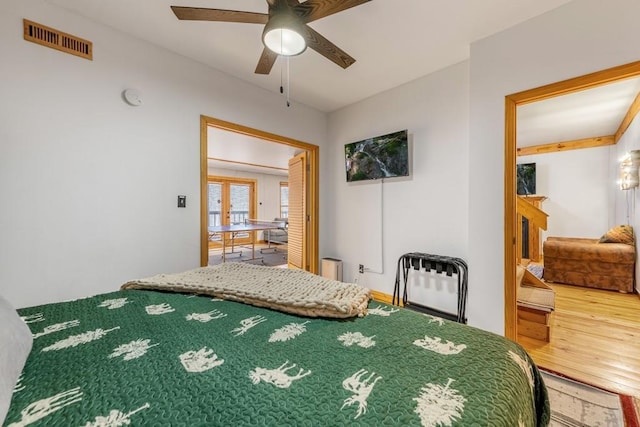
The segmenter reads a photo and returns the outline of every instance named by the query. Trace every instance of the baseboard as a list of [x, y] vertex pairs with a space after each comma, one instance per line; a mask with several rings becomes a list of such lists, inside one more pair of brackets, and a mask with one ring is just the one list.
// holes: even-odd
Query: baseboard
[[[388, 304], [392, 304], [393, 299], [392, 295], [377, 291], [373, 290], [370, 291], [372, 298], [376, 301], [386, 303]], [[400, 301], [400, 306], [402, 306], [402, 301]]]

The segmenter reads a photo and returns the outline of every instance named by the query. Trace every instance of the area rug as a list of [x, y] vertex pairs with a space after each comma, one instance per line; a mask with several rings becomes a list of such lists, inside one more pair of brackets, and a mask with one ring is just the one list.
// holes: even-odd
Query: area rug
[[[261, 249], [255, 249], [255, 259], [252, 259], [252, 253], [251, 248], [245, 249], [244, 248], [239, 252], [230, 254], [228, 253], [226, 257], [226, 262], [244, 262], [257, 265], [276, 266], [287, 264], [287, 250], [274, 247], [270, 248], [264, 248], [261, 253]], [[217, 265], [223, 263], [221, 253], [217, 252], [209, 256], [209, 265]]]
[[637, 408], [638, 401], [630, 396], [620, 395], [606, 391], [563, 377], [545, 371], [541, 371], [548, 391], [551, 408], [551, 427], [563, 426], [578, 427], [595, 427], [599, 426], [614, 427], [640, 427]]

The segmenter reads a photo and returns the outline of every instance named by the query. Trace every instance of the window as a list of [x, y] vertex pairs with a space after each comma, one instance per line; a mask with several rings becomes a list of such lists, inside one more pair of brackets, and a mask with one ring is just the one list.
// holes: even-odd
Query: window
[[280, 217], [283, 218], [288, 218], [288, 199], [289, 201], [288, 194], [288, 183], [286, 182], [280, 182]]
[[219, 226], [222, 224], [221, 219], [221, 213], [222, 209], [221, 205], [222, 199], [222, 183], [216, 182], [208, 182], [208, 193], [209, 219], [208, 226]]
[[229, 224], [239, 224], [243, 223], [248, 219], [254, 215], [250, 215], [250, 208], [249, 208], [251, 200], [250, 194], [253, 188], [253, 184], [235, 183], [230, 183], [229, 188], [229, 202], [230, 202], [228, 215]]

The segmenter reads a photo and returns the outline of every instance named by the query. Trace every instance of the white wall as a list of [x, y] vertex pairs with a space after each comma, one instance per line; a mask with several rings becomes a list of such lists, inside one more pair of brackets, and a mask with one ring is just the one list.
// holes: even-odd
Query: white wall
[[[637, 207], [640, 203], [640, 190], [636, 188], [628, 190], [620, 190], [617, 185], [615, 188], [615, 221], [608, 225], [611, 227], [622, 224], [627, 224], [633, 227], [636, 238], [636, 249], [638, 246], [638, 241], [640, 234], [640, 217]], [[610, 165], [615, 177], [617, 178], [621, 160], [627, 152], [640, 149], [640, 119], [637, 115], [615, 146], [616, 150], [612, 153]], [[640, 289], [638, 286], [640, 279], [640, 268], [636, 267], [636, 282], [635, 286], [636, 290]]]
[[472, 324], [499, 333], [504, 333], [504, 234], [503, 230], [504, 116], [504, 99], [506, 95], [630, 62], [640, 59], [637, 42], [640, 38], [640, 28], [637, 24], [637, 18], [640, 14], [640, 3], [636, 0], [578, 0], [505, 31], [472, 44], [471, 49], [471, 87], [470, 100], [471, 110], [469, 156], [470, 161], [469, 202], [469, 227], [470, 303], [468, 309]]
[[610, 192], [615, 190], [615, 181], [610, 179], [609, 162], [611, 146], [593, 148], [517, 157], [517, 163], [536, 163], [536, 194], [548, 197], [542, 204], [542, 208], [548, 215], [548, 230], [542, 232], [542, 242], [548, 236], [598, 238], [609, 228], [609, 223], [614, 220], [610, 216]]
[[[329, 117], [329, 183], [334, 201], [331, 215], [335, 239], [330, 239], [322, 256], [343, 259], [344, 281], [358, 280], [360, 284], [388, 294], [392, 294], [398, 258], [407, 252], [422, 252], [466, 258], [467, 254], [468, 192], [468, 122], [469, 62], [463, 62], [332, 113]], [[410, 177], [371, 182], [347, 183], [345, 177], [344, 144], [408, 128], [412, 164]], [[450, 303], [451, 287], [437, 288], [433, 284], [429, 299], [436, 307], [446, 309]], [[368, 272], [357, 279], [358, 264], [385, 274]], [[381, 222], [383, 233], [381, 241], [380, 228]], [[383, 206], [381, 211], [381, 195], [383, 195]]]
[[[199, 118], [203, 114], [322, 146], [326, 139], [326, 115], [297, 103], [287, 108], [278, 94], [267, 92], [177, 55], [75, 15], [40, 0], [4, 0], [0, 17], [0, 193], [3, 199], [0, 214], [0, 292], [18, 307], [79, 297], [117, 289], [125, 281], [162, 272], [178, 271], [199, 266]], [[23, 17], [93, 41], [94, 61], [88, 61], [22, 40]], [[121, 92], [130, 86], [141, 91], [145, 102], [141, 107], [130, 107], [121, 100]], [[187, 209], [176, 208], [176, 195], [187, 195]], [[327, 192], [321, 188], [321, 206]], [[321, 179], [327, 174], [321, 165]]]

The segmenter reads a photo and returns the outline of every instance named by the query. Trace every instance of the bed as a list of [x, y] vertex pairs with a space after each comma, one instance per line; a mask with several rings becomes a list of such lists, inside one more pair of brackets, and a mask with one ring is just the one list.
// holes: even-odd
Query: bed
[[[168, 275], [130, 282], [117, 291], [79, 300], [18, 309], [33, 335], [33, 345], [15, 387], [4, 425], [134, 426], [354, 425], [451, 426], [547, 426], [550, 415], [547, 394], [538, 370], [522, 347], [497, 335], [454, 322], [369, 300], [367, 290], [305, 273], [260, 266], [222, 267], [229, 264], [187, 272], [201, 279], [190, 284]], [[270, 279], [259, 284], [283, 293], [272, 278], [282, 274], [307, 278], [323, 291], [304, 299], [294, 290], [295, 298], [270, 296], [257, 303], [251, 291], [224, 286], [205, 290], [213, 282], [228, 283], [221, 269], [245, 269], [257, 282], [264, 271]], [[280, 311], [280, 299], [293, 301], [297, 313]], [[327, 318], [321, 310], [339, 313]]]

